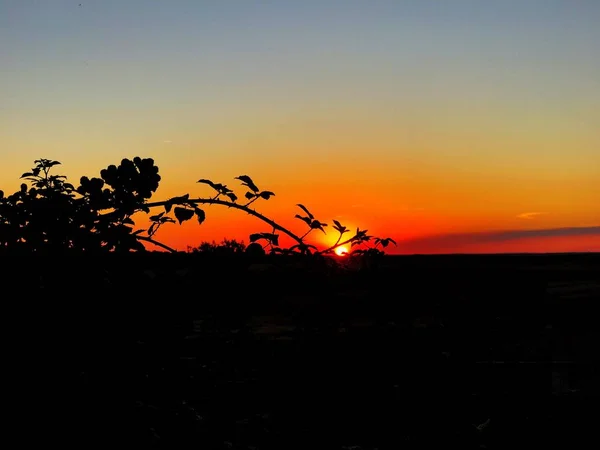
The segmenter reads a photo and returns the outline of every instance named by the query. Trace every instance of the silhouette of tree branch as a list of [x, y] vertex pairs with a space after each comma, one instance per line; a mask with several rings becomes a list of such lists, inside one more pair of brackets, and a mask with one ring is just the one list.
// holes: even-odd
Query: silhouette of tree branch
[[135, 237], [139, 240], [148, 242], [154, 245], [162, 248], [172, 253], [177, 253], [177, 250], [176, 250], [169, 246], [153, 239], [148, 237], [138, 235], [138, 236]]
[[195, 199], [190, 199], [179, 202], [174, 202], [169, 200], [165, 201], [153, 202], [144, 204], [144, 207], [148, 208], [163, 207], [168, 204], [172, 205], [179, 204], [185, 205], [190, 204], [196, 205], [199, 204], [208, 204], [210, 205], [215, 204], [243, 211], [261, 220], [269, 225], [274, 229], [284, 233], [302, 245], [303, 241], [301, 237], [255, 210], [251, 209], [246, 205], [243, 205], [228, 201], [210, 198], [197, 198]]
[[[30, 250], [46, 249], [51, 252], [70, 247], [87, 251], [146, 251], [142, 242], [147, 242], [173, 253], [178, 251], [153, 238], [164, 223], [182, 223], [195, 217], [200, 225], [204, 222], [207, 213], [197, 205], [219, 205], [239, 210], [259, 219], [272, 229], [271, 233], [260, 232], [250, 234], [250, 242], [265, 240], [272, 253], [281, 253], [284, 249], [279, 247], [279, 232], [289, 236], [295, 243], [287, 251], [318, 255], [329, 253], [341, 245], [350, 244], [354, 245], [368, 243], [373, 237], [358, 228], [354, 236], [340, 243], [344, 234], [350, 231], [335, 218], [330, 225], [317, 219], [304, 204], [296, 204], [302, 211], [294, 216], [309, 228], [300, 236], [249, 206], [259, 199], [268, 200], [276, 194], [267, 190], [261, 190], [247, 174], [236, 177], [246, 189], [244, 196], [248, 201], [244, 204], [238, 202], [238, 196], [224, 184], [201, 178], [198, 182], [209, 186], [218, 193], [214, 197], [190, 199], [188, 194], [156, 202], [149, 201], [161, 181], [159, 170], [152, 158], [123, 159], [119, 165], [111, 165], [100, 171], [100, 178], [81, 176], [79, 187], [68, 183], [65, 176], [50, 174], [51, 168], [62, 163], [47, 159], [36, 160], [32, 169], [19, 177], [25, 181], [16, 193], [6, 196], [0, 190], [0, 247], [26, 248]], [[320, 251], [314, 246], [303, 241], [314, 230], [325, 231], [329, 226], [340, 233], [333, 246]], [[149, 217], [151, 225], [147, 230], [134, 230], [135, 223], [131, 216], [139, 211], [149, 215], [151, 208], [163, 207], [164, 211]], [[375, 248], [396, 244], [392, 238], [374, 238]]]

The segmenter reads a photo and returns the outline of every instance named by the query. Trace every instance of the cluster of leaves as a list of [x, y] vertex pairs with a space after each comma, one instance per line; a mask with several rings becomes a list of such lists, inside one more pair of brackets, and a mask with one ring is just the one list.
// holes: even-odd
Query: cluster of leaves
[[[325, 233], [328, 224], [318, 219], [302, 204], [297, 205], [304, 215], [296, 214], [295, 217], [306, 224], [308, 230], [300, 236], [249, 207], [257, 200], [270, 200], [275, 194], [271, 191], [260, 189], [247, 174], [236, 177], [247, 190], [244, 195], [245, 203], [238, 203], [239, 197], [224, 184], [201, 178], [197, 183], [206, 184], [215, 191], [215, 196], [204, 198], [192, 198], [187, 194], [156, 202], [149, 202], [161, 179], [158, 168], [152, 159], [136, 157], [131, 160], [123, 159], [119, 166], [111, 165], [100, 171], [100, 177], [81, 177], [79, 187], [68, 183], [65, 176], [50, 174], [51, 169], [61, 163], [46, 159], [35, 160], [33, 169], [20, 177], [30, 184], [23, 183], [18, 191], [6, 198], [0, 190], [0, 249], [26, 249], [34, 252], [73, 249], [84, 251], [145, 251], [144, 240], [171, 251], [175, 250], [153, 239], [163, 224], [186, 222], [195, 217], [200, 225], [206, 220], [206, 213], [199, 205], [214, 204], [236, 209], [254, 216], [271, 227], [271, 231], [251, 233], [249, 248], [285, 254], [328, 254], [341, 245], [363, 246], [373, 239], [374, 247], [354, 249], [353, 254], [375, 254], [395, 241], [389, 238], [374, 238], [358, 228], [355, 235], [342, 241], [348, 229], [335, 219], [332, 228], [340, 235], [334, 245], [321, 251], [306, 242], [306, 238], [314, 229]], [[152, 209], [160, 207], [165, 211], [149, 216], [150, 228], [134, 230], [135, 223], [132, 216], [139, 212], [149, 213]], [[279, 238], [281, 233], [288, 235], [296, 243], [288, 248], [281, 248]]]
[[158, 187], [160, 177], [153, 160], [136, 157], [132, 160], [123, 159], [119, 166], [112, 165], [101, 171], [100, 178], [81, 177], [79, 187], [68, 183], [65, 176], [49, 173], [60, 162], [47, 159], [35, 160], [33, 169], [22, 174], [21, 178], [30, 184], [23, 183], [18, 191], [8, 197], [0, 190], [0, 249], [22, 249], [34, 252], [53, 252], [69, 249], [94, 252], [115, 250], [119, 251], [140, 250], [144, 248], [133, 229], [134, 221], [130, 218], [136, 211], [144, 210], [144, 203]]

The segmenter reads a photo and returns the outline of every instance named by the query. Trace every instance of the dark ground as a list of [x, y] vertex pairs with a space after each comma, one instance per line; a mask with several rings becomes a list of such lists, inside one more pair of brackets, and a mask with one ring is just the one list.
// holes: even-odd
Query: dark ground
[[600, 291], [600, 254], [564, 255], [430, 256], [386, 257], [379, 268], [363, 272], [337, 272], [321, 267], [313, 271], [301, 266], [247, 270], [251, 262], [242, 258], [204, 260], [187, 255], [116, 256], [109, 260], [6, 261], [3, 296], [6, 373], [4, 404], [10, 418], [6, 424], [18, 437], [86, 449], [102, 442], [133, 448], [284, 449], [490, 448], [541, 448], [563, 444], [571, 449], [577, 440], [593, 446], [598, 437], [600, 378], [598, 361], [600, 338], [596, 312]]

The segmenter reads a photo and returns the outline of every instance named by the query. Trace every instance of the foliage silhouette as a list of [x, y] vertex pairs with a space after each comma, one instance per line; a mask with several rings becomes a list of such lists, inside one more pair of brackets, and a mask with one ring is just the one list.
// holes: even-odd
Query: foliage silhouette
[[[326, 233], [327, 223], [317, 219], [305, 205], [297, 204], [304, 214], [294, 216], [306, 224], [308, 230], [299, 235], [250, 207], [255, 201], [267, 201], [276, 195], [272, 191], [261, 190], [249, 175], [235, 177], [247, 190], [244, 195], [245, 203], [238, 202], [239, 198], [227, 185], [200, 178], [197, 183], [208, 185], [216, 194], [211, 197], [190, 198], [190, 193], [161, 201], [149, 202], [162, 179], [153, 159], [136, 157], [122, 160], [119, 166], [111, 165], [100, 171], [100, 177], [81, 177], [77, 187], [67, 181], [66, 176], [49, 173], [61, 162], [47, 159], [35, 160], [31, 170], [22, 174], [20, 178], [30, 184], [23, 183], [18, 191], [8, 197], [0, 190], [0, 248], [7, 251], [46, 252], [80, 251], [89, 253], [113, 251], [120, 252], [145, 251], [144, 241], [172, 252], [177, 251], [154, 238], [163, 225], [170, 223], [180, 224], [195, 218], [200, 225], [206, 220], [206, 213], [199, 205], [219, 205], [239, 210], [257, 218], [270, 227], [270, 231], [262, 231], [250, 234], [248, 250], [255, 253], [257, 245], [271, 254], [303, 254], [324, 255], [332, 252], [340, 245], [363, 246], [373, 239], [374, 246], [352, 250], [351, 255], [379, 255], [390, 243], [397, 245], [392, 238], [374, 238], [358, 228], [353, 236], [343, 240], [344, 235], [350, 231], [336, 219], [332, 227], [339, 235], [334, 245], [320, 250], [304, 240], [314, 229]], [[149, 216], [150, 224], [149, 229], [135, 229], [134, 214], [141, 212], [147, 213], [156, 208], [164, 208], [161, 212]], [[296, 242], [288, 248], [281, 247], [279, 237], [283, 233]]]
[[194, 248], [188, 246], [188, 253], [201, 254], [207, 254], [230, 255], [240, 254], [245, 252], [247, 248], [244, 242], [239, 242], [234, 239], [224, 239], [219, 243], [213, 240], [212, 242], [203, 241], [200, 245]]

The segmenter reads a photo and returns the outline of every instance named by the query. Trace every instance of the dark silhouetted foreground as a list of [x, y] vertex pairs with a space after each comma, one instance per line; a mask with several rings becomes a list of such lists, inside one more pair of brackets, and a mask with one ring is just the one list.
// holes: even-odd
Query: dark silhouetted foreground
[[597, 364], [599, 338], [595, 310], [599, 298], [599, 255], [385, 257], [376, 270], [345, 271], [324, 261], [316, 265], [285, 257], [146, 253], [88, 258], [5, 260], [3, 302], [7, 357], [5, 388], [10, 421], [21, 428], [20, 438], [87, 449], [101, 442], [133, 448], [331, 449], [452, 448], [547, 448], [560, 442], [570, 448], [576, 440], [597, 440], [597, 412], [593, 407], [599, 391]]

